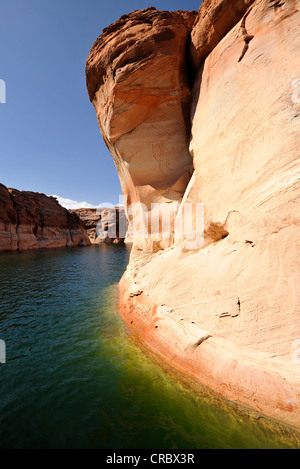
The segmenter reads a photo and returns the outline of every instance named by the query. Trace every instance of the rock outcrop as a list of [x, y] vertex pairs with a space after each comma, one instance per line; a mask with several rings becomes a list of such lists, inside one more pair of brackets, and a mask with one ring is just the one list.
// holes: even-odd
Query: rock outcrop
[[[129, 222], [134, 225], [134, 213], [129, 207], [143, 204], [147, 212], [144, 225], [145, 239], [135, 239], [129, 266], [120, 284], [120, 311], [134, 332], [165, 361], [230, 399], [300, 428], [300, 359], [299, 210], [299, 169], [300, 123], [299, 101], [292, 98], [295, 80], [300, 78], [299, 0], [218, 0], [204, 1], [199, 12], [159, 12], [152, 8], [132, 13], [105, 30], [93, 47], [87, 62], [87, 81], [90, 97], [96, 109], [101, 133], [115, 160], [127, 204]], [[204, 206], [202, 242], [193, 249], [187, 248], [187, 236], [176, 238], [176, 222], [178, 215], [188, 204]], [[169, 238], [162, 237], [162, 230], [151, 231], [153, 217], [159, 219], [166, 207], [174, 207], [174, 219]]]
[[[190, 53], [192, 60], [192, 64], [196, 72], [205, 59], [225, 36], [244, 16], [249, 11], [249, 7], [254, 3], [254, 0], [204, 0], [201, 4], [198, 17], [191, 33], [191, 40]], [[250, 36], [247, 40], [251, 41]]]
[[7, 189], [4, 185], [0, 184], [0, 251], [19, 251], [37, 249], [68, 247], [91, 245], [85, 229], [82, 223], [77, 215], [69, 213], [65, 208], [61, 207], [55, 198], [47, 196], [43, 194]]
[[[162, 202], [173, 204], [181, 200], [192, 173], [193, 163], [188, 147], [190, 132], [189, 112], [191, 95], [188, 69], [185, 59], [190, 31], [197, 16], [197, 12], [161, 12], [152, 7], [143, 11], [134, 12], [124, 17], [108, 28], [94, 45], [88, 58], [86, 70], [89, 95], [95, 106], [101, 132], [118, 168], [123, 192], [129, 211], [132, 204], [140, 203], [145, 205], [150, 212], [152, 202]], [[143, 248], [145, 243], [143, 236], [140, 241]]]
[[84, 208], [75, 210], [70, 210], [71, 213], [76, 213], [82, 221], [92, 244], [111, 243], [118, 244], [124, 242], [126, 238], [127, 226], [127, 220], [124, 208], [122, 207], [110, 207], [112, 208], [92, 209], [88, 209]]

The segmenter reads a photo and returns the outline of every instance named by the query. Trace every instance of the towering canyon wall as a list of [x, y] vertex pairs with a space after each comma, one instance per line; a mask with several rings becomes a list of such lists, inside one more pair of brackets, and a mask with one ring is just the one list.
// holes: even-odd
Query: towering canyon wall
[[0, 184], [0, 251], [21, 251], [35, 249], [54, 248], [80, 246], [91, 245], [84, 226], [77, 215], [69, 213], [67, 210], [60, 206], [56, 199], [45, 195], [31, 192], [19, 191], [12, 189], [7, 189], [4, 185]]
[[[135, 239], [129, 266], [120, 284], [120, 311], [136, 335], [170, 365], [200, 381], [228, 398], [300, 428], [300, 394], [299, 235], [299, 187], [300, 107], [293, 86], [300, 77], [299, 0], [293, 0], [204, 0], [198, 12], [160, 12], [152, 8], [128, 14], [104, 31], [92, 48], [86, 69], [89, 94], [96, 110], [101, 133], [115, 160], [127, 204], [129, 221], [135, 216], [130, 207], [142, 204], [147, 210], [144, 235]], [[187, 248], [187, 239], [176, 237], [176, 216], [188, 204], [204, 204], [203, 242], [193, 250]], [[174, 207], [174, 223], [169, 237], [163, 237], [161, 229], [150, 235], [150, 220], [160, 216], [156, 206]]]
[[[189, 150], [190, 123], [189, 118], [190, 100], [191, 96], [187, 64], [185, 60], [189, 34], [196, 17], [196, 12], [159, 12], [154, 7], [123, 17], [117, 22], [105, 30], [93, 47], [87, 62], [86, 72], [89, 95], [96, 108], [99, 125], [105, 141], [114, 158], [120, 177], [122, 188], [129, 210], [132, 204], [144, 204], [150, 212], [152, 202], [174, 204], [181, 200], [192, 173], [193, 163]], [[145, 238], [141, 237], [137, 242], [145, 249]]]

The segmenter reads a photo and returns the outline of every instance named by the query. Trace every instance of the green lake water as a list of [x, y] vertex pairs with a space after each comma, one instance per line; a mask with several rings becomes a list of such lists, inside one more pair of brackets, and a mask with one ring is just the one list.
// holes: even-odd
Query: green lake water
[[115, 309], [116, 286], [127, 265], [129, 253], [125, 246], [102, 245], [84, 248], [1, 255], [0, 260], [0, 339], [6, 342], [6, 364], [0, 364], [0, 448], [61, 448], [138, 449], [297, 448], [297, 436], [288, 428], [278, 426], [259, 416], [250, 414], [216, 397], [200, 387], [191, 388], [189, 383], [183, 383], [177, 376], [162, 369], [149, 355], [144, 353], [129, 337]]

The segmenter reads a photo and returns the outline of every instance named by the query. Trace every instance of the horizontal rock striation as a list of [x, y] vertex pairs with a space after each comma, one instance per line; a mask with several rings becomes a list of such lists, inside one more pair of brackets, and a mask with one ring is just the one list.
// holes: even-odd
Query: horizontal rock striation
[[[299, 193], [299, 175], [300, 123], [299, 100], [295, 99], [295, 85], [300, 73], [299, 0], [215, 0], [211, 2], [204, 0], [197, 15], [193, 12], [161, 12], [151, 9], [132, 13], [105, 30], [93, 47], [87, 62], [87, 83], [91, 99], [96, 109], [100, 130], [115, 160], [128, 206], [136, 202], [145, 204], [152, 218], [161, 217], [150, 204], [157, 203], [164, 207], [179, 204], [179, 213], [189, 204], [204, 204], [204, 226], [201, 245], [187, 249], [187, 239], [176, 239], [176, 222], [167, 241], [158, 232], [144, 240], [135, 239], [129, 265], [120, 285], [120, 312], [134, 332], [158, 355], [177, 369], [204, 383], [224, 396], [284, 422], [300, 427], [300, 295], [298, 254], [300, 234]], [[145, 235], [151, 232], [147, 219]]]
[[0, 251], [20, 251], [36, 249], [70, 247], [91, 245], [85, 229], [78, 216], [61, 207], [55, 198], [49, 197], [43, 194], [7, 189], [4, 185], [0, 184]]

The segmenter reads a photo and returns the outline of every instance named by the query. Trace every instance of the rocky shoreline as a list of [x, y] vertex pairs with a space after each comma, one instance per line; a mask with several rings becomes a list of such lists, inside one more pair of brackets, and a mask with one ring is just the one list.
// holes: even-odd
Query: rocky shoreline
[[[127, 213], [133, 214], [137, 207], [145, 207], [144, 228], [134, 240], [129, 266], [120, 284], [119, 311], [128, 324], [153, 351], [172, 366], [197, 379], [230, 400], [241, 403], [267, 415], [300, 428], [300, 371], [297, 345], [300, 341], [299, 293], [299, 145], [300, 125], [298, 104], [292, 99], [294, 82], [300, 72], [299, 45], [299, 2], [295, 0], [280, 2], [268, 0], [216, 0], [202, 2], [199, 12], [162, 12], [152, 8], [131, 13], [104, 30], [92, 48], [86, 66], [88, 92], [96, 111], [101, 134], [115, 161], [124, 195], [128, 202]], [[177, 206], [181, 214], [188, 205], [195, 207], [204, 204], [204, 226], [201, 245], [192, 250], [187, 248], [188, 236], [176, 237]], [[168, 211], [174, 215], [169, 236], [163, 236], [161, 219]], [[129, 219], [129, 231], [133, 233], [134, 219], [133, 215]]]
[[9, 189], [0, 183], [0, 252], [21, 251], [30, 250], [82, 246], [105, 243], [112, 244], [122, 243], [126, 240], [127, 222], [124, 207], [113, 207], [97, 209], [87, 209], [67, 210], [59, 204], [56, 198], [39, 193]]
[[87, 246], [91, 244], [83, 224], [77, 215], [72, 213], [60, 206], [56, 199], [39, 193], [20, 191], [13, 189], [9, 189], [0, 183], [0, 252], [19, 251], [80, 246]]
[[187, 309], [182, 311], [182, 315], [176, 314], [171, 305], [159, 303], [160, 298], [152, 297], [148, 290], [141, 290], [136, 278], [127, 272], [123, 277], [119, 285], [118, 310], [125, 321], [131, 334], [154, 354], [174, 369], [215, 391], [224, 398], [246, 407], [250, 408], [269, 417], [293, 426], [299, 427], [300, 414], [298, 398], [299, 394], [299, 382], [290, 370], [283, 370], [279, 363], [269, 361], [248, 350], [244, 347], [240, 347], [214, 332], [201, 329], [201, 321], [192, 321]]

